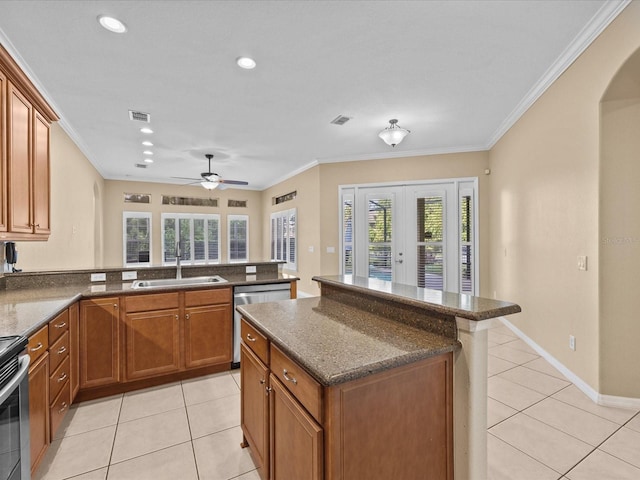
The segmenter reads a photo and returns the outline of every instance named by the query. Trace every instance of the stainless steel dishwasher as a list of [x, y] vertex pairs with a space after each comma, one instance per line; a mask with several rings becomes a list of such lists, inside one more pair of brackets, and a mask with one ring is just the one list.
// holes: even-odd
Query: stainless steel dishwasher
[[271, 302], [290, 299], [290, 292], [291, 287], [289, 282], [280, 283], [257, 285], [250, 285], [234, 287], [234, 334], [233, 367], [238, 367], [240, 360], [240, 315], [235, 308], [238, 306], [250, 304]]

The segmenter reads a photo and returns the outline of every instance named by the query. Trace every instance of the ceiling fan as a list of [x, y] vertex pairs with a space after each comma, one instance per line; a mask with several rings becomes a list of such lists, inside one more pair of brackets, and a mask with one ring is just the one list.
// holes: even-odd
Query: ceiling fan
[[248, 185], [248, 182], [244, 181], [230, 180], [225, 180], [218, 174], [211, 171], [211, 161], [214, 156], [213, 154], [205, 154], [205, 156], [208, 160], [208, 171], [200, 173], [201, 179], [178, 177], [171, 177], [173, 178], [191, 180], [195, 180], [189, 184], [200, 183], [205, 189], [212, 190], [216, 188], [221, 184], [230, 185]]

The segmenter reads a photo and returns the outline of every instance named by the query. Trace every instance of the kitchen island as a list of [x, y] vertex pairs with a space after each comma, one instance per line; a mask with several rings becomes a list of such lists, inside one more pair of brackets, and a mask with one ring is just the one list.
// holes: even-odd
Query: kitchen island
[[245, 440], [264, 478], [336, 479], [443, 478], [478, 479], [486, 478], [486, 331], [481, 327], [488, 319], [520, 311], [520, 306], [511, 303], [428, 290], [358, 277], [314, 277], [321, 285], [322, 297], [249, 306], [238, 308], [244, 319], [243, 328], [242, 424]]

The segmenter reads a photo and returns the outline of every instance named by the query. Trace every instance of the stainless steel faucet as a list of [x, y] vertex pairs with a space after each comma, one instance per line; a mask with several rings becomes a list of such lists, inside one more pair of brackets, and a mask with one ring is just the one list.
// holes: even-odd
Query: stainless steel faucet
[[181, 265], [181, 254], [182, 254], [179, 240], [178, 242], [177, 240], [175, 249], [176, 255], [177, 268], [176, 275], [176, 279], [180, 279], [182, 278]]

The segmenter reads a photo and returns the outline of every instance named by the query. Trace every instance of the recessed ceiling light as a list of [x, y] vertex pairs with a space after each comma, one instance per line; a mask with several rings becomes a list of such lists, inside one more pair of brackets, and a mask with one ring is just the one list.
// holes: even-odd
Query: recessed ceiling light
[[149, 158], [145, 158], [144, 161], [144, 162], [149, 163], [153, 163], [153, 160]]
[[147, 146], [153, 146], [153, 143], [149, 141], [144, 141], [143, 140], [142, 145]]
[[256, 62], [252, 58], [246, 57], [238, 57], [236, 60], [237, 65], [242, 68], [245, 69], [252, 69], [256, 67]]
[[127, 31], [127, 29], [123, 22], [113, 17], [105, 15], [101, 15], [96, 18], [102, 27], [112, 32], [117, 33], [123, 33]]
[[147, 134], [149, 134], [153, 133], [153, 130], [147, 127], [144, 127], [140, 129], [140, 132]]
[[153, 152], [148, 150], [146, 150], [142, 152], [144, 153], [142, 154], [147, 155], [153, 155]]

